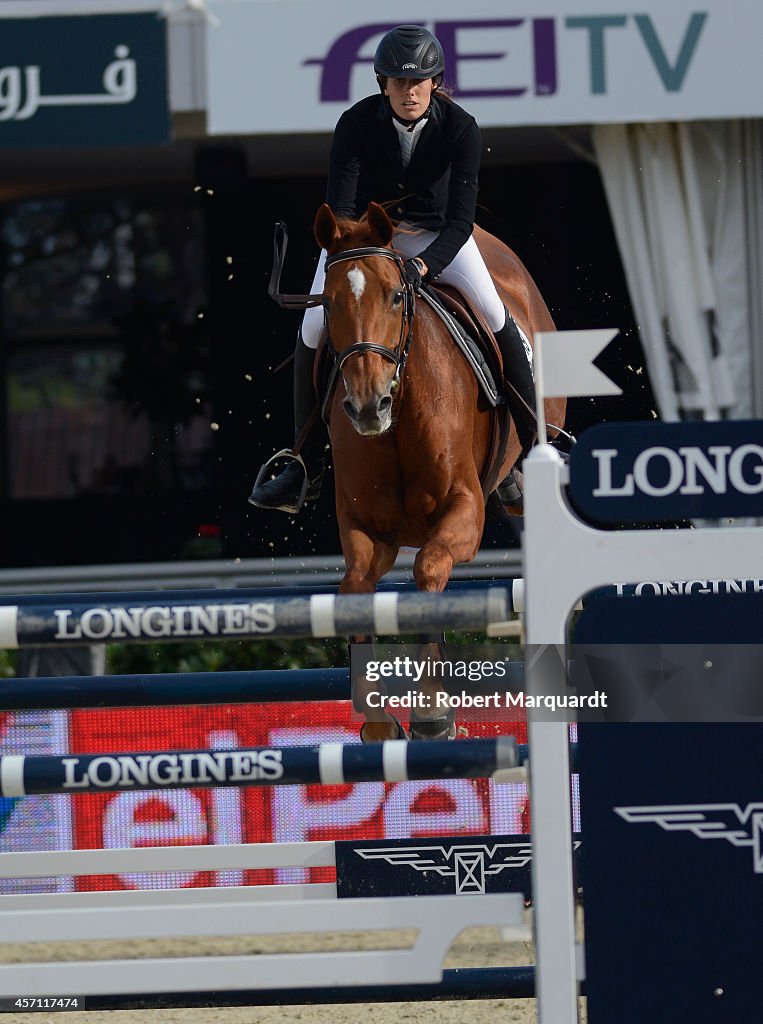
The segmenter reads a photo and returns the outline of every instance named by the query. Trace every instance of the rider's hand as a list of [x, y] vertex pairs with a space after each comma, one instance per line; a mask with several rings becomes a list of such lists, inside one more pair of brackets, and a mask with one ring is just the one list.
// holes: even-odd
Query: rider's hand
[[415, 292], [419, 291], [428, 274], [428, 269], [424, 261], [418, 257], [414, 257], [405, 261], [403, 268], [403, 273], [406, 280], [411, 286]]

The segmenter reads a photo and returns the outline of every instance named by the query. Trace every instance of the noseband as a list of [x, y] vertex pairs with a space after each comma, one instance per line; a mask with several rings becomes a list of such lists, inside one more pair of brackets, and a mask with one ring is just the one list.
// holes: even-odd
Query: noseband
[[[329, 336], [328, 345], [335, 361], [335, 373], [341, 372], [343, 366], [350, 357], [372, 352], [395, 364], [395, 370], [390, 390], [395, 391], [399, 386], [407, 359], [413, 332], [413, 325], [415, 310], [415, 292], [403, 273], [404, 258], [398, 253], [385, 247], [357, 247], [327, 257], [325, 263], [326, 272], [334, 265], [342, 262], [373, 257], [383, 257], [396, 263], [400, 276], [403, 305], [400, 334], [396, 346], [392, 349], [373, 342], [362, 341], [352, 345], [342, 353], [336, 352]], [[274, 257], [268, 293], [283, 308], [305, 309], [319, 305], [326, 306], [327, 300], [325, 294], [291, 295], [280, 293], [280, 278], [288, 242], [286, 226], [282, 221], [276, 224], [274, 239]]]
[[400, 334], [395, 348], [391, 349], [379, 344], [364, 341], [353, 344], [342, 353], [337, 353], [329, 341], [340, 372], [350, 357], [373, 352], [392, 362], [395, 366], [392, 387], [393, 392], [399, 385], [401, 376], [407, 360], [413, 329], [413, 322], [415, 310], [415, 292], [403, 273], [404, 258], [392, 250], [381, 247], [361, 247], [343, 251], [327, 258], [325, 264], [326, 270], [338, 263], [372, 257], [384, 257], [396, 263], [400, 276], [403, 299], [403, 304]]

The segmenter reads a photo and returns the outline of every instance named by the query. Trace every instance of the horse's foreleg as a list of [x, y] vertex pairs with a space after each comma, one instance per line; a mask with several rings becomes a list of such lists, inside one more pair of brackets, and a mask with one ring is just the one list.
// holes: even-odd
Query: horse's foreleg
[[478, 550], [484, 524], [484, 509], [480, 491], [479, 500], [470, 492], [462, 492], [448, 497], [443, 504], [443, 510], [427, 541], [418, 552], [414, 564], [414, 577], [418, 590], [440, 592], [445, 588], [455, 564], [472, 561]]
[[[484, 511], [481, 500], [477, 501], [471, 492], [450, 496], [438, 522], [426, 544], [420, 549], [414, 563], [414, 577], [419, 590], [441, 592], [448, 583], [454, 564], [471, 560], [477, 552], [484, 522]], [[456, 734], [455, 716], [445, 701], [446, 692], [442, 684], [442, 674], [433, 669], [422, 677], [420, 687], [424, 699], [420, 707], [411, 717], [410, 726], [412, 737], [420, 739], [453, 738]], [[442, 647], [432, 638], [426, 638], [431, 641], [422, 648], [423, 659], [432, 664], [442, 660]]]
[[[394, 564], [398, 550], [397, 546], [371, 537], [356, 527], [345, 528], [340, 523], [340, 534], [346, 570], [339, 587], [339, 593], [366, 593], [373, 592], [378, 581]], [[378, 683], [368, 680], [364, 674], [351, 677], [353, 708], [366, 719], [361, 729], [361, 737], [364, 742], [394, 739], [400, 736], [400, 727], [397, 721], [381, 709], [373, 706], [376, 702], [369, 700], [370, 695], [380, 692]], [[373, 637], [353, 636], [349, 643], [372, 643]]]
[[390, 543], [371, 536], [358, 527], [346, 527], [340, 521], [340, 538], [346, 569], [339, 586], [339, 593], [364, 593], [373, 592], [378, 581], [394, 564], [399, 548], [396, 544]]
[[455, 715], [447, 700], [448, 695], [443, 686], [442, 664], [445, 660], [445, 634], [428, 634], [419, 636], [416, 654], [418, 680], [417, 687], [420, 700], [411, 710], [409, 729], [412, 739], [429, 740], [454, 739], [456, 734]]

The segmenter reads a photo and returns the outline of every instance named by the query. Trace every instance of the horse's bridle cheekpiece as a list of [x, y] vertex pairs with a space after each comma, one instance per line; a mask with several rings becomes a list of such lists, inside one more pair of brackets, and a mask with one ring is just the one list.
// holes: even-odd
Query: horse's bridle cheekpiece
[[[368, 246], [349, 249], [329, 256], [325, 260], [326, 272], [336, 263], [372, 257], [384, 257], [396, 263], [400, 275], [403, 304], [400, 335], [394, 349], [372, 342], [357, 342], [341, 353], [336, 352], [329, 335], [327, 343], [335, 362], [331, 385], [349, 357], [373, 352], [395, 364], [395, 371], [391, 385], [391, 392], [399, 388], [408, 355], [413, 332], [413, 324], [415, 312], [415, 292], [403, 273], [404, 257], [389, 248]], [[284, 222], [277, 222], [274, 236], [274, 259], [268, 292], [271, 298], [284, 308], [293, 309], [305, 309], [319, 305], [327, 306], [327, 299], [324, 293], [296, 295], [283, 294], [279, 291], [281, 274], [288, 242], [287, 228]]]

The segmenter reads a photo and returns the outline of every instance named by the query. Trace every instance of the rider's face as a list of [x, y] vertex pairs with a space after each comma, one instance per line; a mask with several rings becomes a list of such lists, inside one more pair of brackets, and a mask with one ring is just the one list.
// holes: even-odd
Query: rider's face
[[402, 119], [412, 121], [423, 115], [429, 105], [433, 88], [433, 79], [420, 80], [414, 79], [390, 78], [386, 81], [385, 95], [389, 97], [390, 103], [395, 114]]

